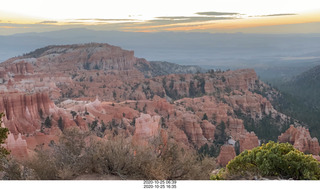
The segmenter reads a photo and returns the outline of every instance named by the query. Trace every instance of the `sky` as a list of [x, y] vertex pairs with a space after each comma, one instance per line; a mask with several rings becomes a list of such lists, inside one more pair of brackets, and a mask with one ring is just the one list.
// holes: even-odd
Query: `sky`
[[164, 31], [207, 32], [229, 32], [264, 33], [320, 33], [320, 5], [319, 0], [205, 0], [97, 0], [0, 0], [0, 35], [9, 35], [17, 33], [49, 31], [72, 28], [85, 28], [97, 30], [108, 30], [134, 32], [160, 32]]

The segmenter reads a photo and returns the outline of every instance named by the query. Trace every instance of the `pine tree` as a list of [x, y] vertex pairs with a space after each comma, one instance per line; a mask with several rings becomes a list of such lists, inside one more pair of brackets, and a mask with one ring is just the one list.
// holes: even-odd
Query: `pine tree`
[[[1, 127], [2, 123], [2, 117], [4, 117], [4, 113], [0, 113], [0, 159], [1, 159], [10, 153], [3, 147], [2, 146], [1, 144], [5, 144], [4, 143], [8, 135], [9, 131], [7, 128], [3, 128]], [[1, 166], [0, 169], [1, 171]]]

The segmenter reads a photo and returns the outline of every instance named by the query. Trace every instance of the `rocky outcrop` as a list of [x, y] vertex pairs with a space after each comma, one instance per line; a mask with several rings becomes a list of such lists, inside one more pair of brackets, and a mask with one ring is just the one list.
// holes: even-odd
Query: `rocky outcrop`
[[10, 64], [10, 65], [6, 67], [6, 71], [11, 73], [13, 74], [22, 75], [26, 74], [30, 73], [28, 74], [33, 74], [34, 70], [32, 66], [32, 65], [27, 62], [21, 61], [17, 62], [19, 63]]
[[230, 160], [232, 160], [236, 155], [234, 147], [231, 145], [222, 145], [220, 149], [220, 153], [218, 157], [217, 156], [217, 160], [218, 164], [222, 166], [226, 166]]
[[297, 149], [301, 151], [306, 153], [310, 153], [314, 155], [319, 155], [320, 149], [319, 143], [317, 138], [312, 138], [310, 135], [309, 130], [303, 127], [294, 127], [292, 124], [289, 129], [283, 133], [278, 137], [278, 141], [283, 143], [288, 142], [294, 146]]
[[240, 146], [240, 153], [244, 151], [245, 150], [249, 150], [254, 148], [258, 146], [259, 146], [259, 142], [258, 138], [255, 134], [254, 132], [248, 132], [244, 135], [241, 135], [239, 142]]
[[144, 73], [145, 76], [150, 77], [152, 76], [153, 77], [164, 75], [175, 74], [187, 74], [201, 72], [205, 71], [200, 67], [198, 66], [190, 66], [182, 65], [166, 62], [152, 61], [148, 62], [143, 59], [140, 59], [135, 66], [137, 69]]
[[252, 119], [260, 119], [265, 115], [269, 115], [270, 113], [274, 113], [276, 112], [269, 101], [265, 98], [258, 94], [255, 94], [249, 91], [248, 90], [245, 94], [229, 95], [230, 96], [225, 95], [224, 97], [227, 102], [233, 109], [234, 110], [239, 110], [245, 114], [249, 114]]
[[254, 87], [256, 83], [257, 80], [258, 82], [258, 78], [254, 70], [252, 69], [238, 69], [240, 70], [230, 71], [226, 72], [224, 75], [227, 85], [231, 87], [233, 89], [238, 89], [245, 90], [254, 89]]
[[141, 114], [140, 117], [135, 120], [135, 131], [132, 139], [134, 144], [139, 145], [147, 145], [152, 139], [156, 139], [160, 134], [160, 116], [152, 116], [152, 117], [148, 114]]
[[47, 93], [38, 93], [30, 95], [18, 93], [12, 94], [6, 94], [0, 96], [0, 112], [4, 112], [6, 116], [4, 118], [4, 122], [7, 127], [11, 133], [15, 134], [22, 133], [33, 133], [35, 130], [40, 129], [40, 116], [44, 117], [50, 115], [54, 112], [56, 107], [49, 97]]
[[28, 156], [27, 144], [26, 140], [22, 139], [20, 132], [17, 136], [14, 136], [11, 132], [8, 136], [7, 141], [6, 139], [4, 147], [8, 149], [9, 150], [11, 155], [19, 159], [26, 159]]
[[186, 112], [183, 114], [177, 114], [177, 116], [173, 124], [175, 126], [181, 130], [185, 133], [187, 137], [189, 142], [197, 146], [198, 147], [200, 147], [206, 143], [207, 141], [203, 134], [203, 131], [200, 125], [200, 121], [199, 118], [192, 114]]
[[215, 126], [208, 121], [207, 120], [203, 120], [200, 125], [201, 128], [203, 132], [203, 136], [210, 142], [213, 142], [214, 140], [214, 135], [216, 126]]
[[[74, 69], [84, 69], [89, 70], [93, 69], [112, 70], [127, 70], [132, 69], [136, 61], [133, 51], [128, 51], [124, 50], [119, 47], [113, 46], [107, 44], [89, 43], [91, 44], [75, 45], [66, 45], [48, 46], [34, 51], [29, 53], [24, 56], [10, 59], [9, 61], [4, 62], [5, 66], [11, 62], [16, 62], [20, 63], [31, 62], [35, 65], [35, 71], [39, 71], [45, 69], [49, 69], [52, 71], [60, 70], [61, 71], [66, 71]], [[19, 67], [13, 69], [13, 71], [18, 72], [23, 69]], [[26, 67], [28, 69], [30, 68]]]

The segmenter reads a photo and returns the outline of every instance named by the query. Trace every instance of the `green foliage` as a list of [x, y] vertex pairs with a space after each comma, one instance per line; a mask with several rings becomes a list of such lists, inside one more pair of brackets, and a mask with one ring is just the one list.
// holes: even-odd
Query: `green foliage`
[[60, 115], [58, 122], [58, 127], [59, 127], [62, 132], [64, 128], [64, 126], [63, 121], [61, 116]]
[[[296, 95], [293, 91], [289, 91], [287, 92], [286, 88], [280, 88], [281, 92], [282, 91], [281, 95], [277, 96], [273, 102], [273, 106], [279, 111], [296, 119], [308, 125], [311, 136], [320, 139], [320, 126], [319, 128], [320, 122], [320, 108], [315, 104], [307, 103], [306, 99]], [[316, 95], [319, 93], [313, 93]], [[301, 90], [299, 89], [297, 88], [297, 90]]]
[[44, 123], [45, 127], [50, 128], [51, 128], [52, 124], [52, 122], [49, 116], [47, 116]]
[[124, 179], [128, 178], [132, 179], [167, 180], [188, 179], [208, 179], [210, 175], [211, 170], [215, 167], [215, 163], [214, 159], [206, 157], [200, 160], [197, 155], [187, 150], [181, 148], [173, 143], [167, 143], [164, 148], [163, 141], [157, 140], [148, 146], [133, 146], [131, 142], [127, 141], [120, 137], [113, 138], [112, 140], [99, 140], [76, 128], [70, 128], [65, 130], [60, 139], [58, 144], [53, 144], [49, 150], [40, 149], [36, 153], [33, 160], [25, 166], [34, 171], [36, 175], [39, 179], [49, 180], [62, 179], [73, 179], [79, 175], [92, 173], [102, 175], [117, 175]]
[[77, 114], [77, 112], [73, 111], [70, 112], [73, 118], [74, 121], [74, 118]]
[[234, 145], [236, 154], [237, 155], [241, 154], [240, 153], [240, 143], [241, 142], [237, 141], [235, 143], [235, 147]]
[[[194, 75], [194, 80], [191, 80], [189, 84], [189, 96], [192, 97], [197, 97], [201, 96], [205, 94], [205, 81], [204, 77], [201, 77], [197, 75], [195, 77]], [[196, 84], [197, 82], [197, 86]]]
[[195, 97], [197, 92], [195, 86], [194, 85], [194, 81], [190, 81], [189, 86], [189, 96], [191, 97]]
[[218, 125], [217, 125], [214, 136], [215, 139], [215, 143], [222, 145], [226, 142], [224, 141], [227, 141], [228, 137], [226, 133], [225, 134], [225, 129], [226, 127], [224, 122], [223, 121]]
[[202, 121], [203, 120], [208, 120], [208, 117], [206, 113], [203, 115]]
[[86, 70], [90, 70], [91, 68], [91, 63], [87, 62], [83, 64], [83, 68]]
[[226, 79], [223, 75], [221, 78], [222, 82], [226, 82]]
[[219, 145], [215, 143], [211, 144], [210, 147], [207, 143], [205, 144], [198, 149], [198, 153], [200, 156], [201, 157], [218, 157], [220, 150], [221, 145]]
[[[6, 116], [3, 114], [5, 113], [0, 113], [0, 160], [5, 157], [5, 156], [9, 154], [9, 153], [5, 148], [1, 146], [2, 143], [3, 145], [9, 133], [9, 130], [7, 128], [3, 128], [1, 127], [2, 123], [2, 117]], [[0, 166], [0, 171], [1, 169], [1, 164]]]
[[228, 137], [226, 133], [225, 134], [225, 129], [226, 127], [224, 122], [223, 121], [218, 125], [217, 125], [214, 136], [215, 139], [213, 143], [209, 145], [207, 144], [205, 144], [198, 149], [198, 155], [199, 153], [201, 157], [207, 156], [210, 157], [218, 157], [218, 154], [219, 156], [221, 146], [227, 141]]
[[100, 129], [103, 134], [107, 128], [107, 127], [104, 122], [105, 121], [101, 120], [101, 129]]
[[116, 91], [114, 89], [113, 94], [113, 98], [116, 99], [117, 95]]
[[293, 147], [290, 143], [281, 143], [281, 144], [270, 141], [270, 142], [259, 147], [257, 147], [251, 150], [246, 150], [238, 156], [229, 162], [229, 163], [226, 167], [226, 171], [224, 176], [224, 180], [236, 176], [245, 177], [249, 175], [258, 175], [264, 177], [270, 177], [274, 176], [279, 177], [285, 179], [293, 178], [299, 180], [315, 180], [320, 179], [320, 163], [310, 155], [306, 155]]
[[272, 103], [275, 108], [279, 111], [296, 119], [308, 125], [309, 130], [312, 137], [317, 137], [320, 141], [320, 115], [320, 95], [319, 97], [320, 89], [320, 84], [319, 80], [320, 70], [320, 66], [316, 66], [301, 74], [295, 77], [288, 81], [286, 80], [278, 80], [273, 83], [281, 93], [275, 97]]
[[98, 125], [98, 120], [93, 121], [90, 125], [90, 123], [88, 123], [88, 126], [91, 131], [94, 131]]
[[271, 115], [266, 115], [260, 120], [256, 120], [256, 121], [250, 117], [242, 113], [241, 110], [237, 110], [239, 111], [234, 111], [238, 118], [242, 119], [245, 127], [249, 132], [253, 131], [263, 143], [265, 143], [271, 140], [276, 141], [281, 133], [288, 129], [291, 123], [288, 119], [287, 122], [281, 124], [279, 120], [272, 118]]
[[225, 168], [221, 168], [217, 174], [214, 174], [210, 176], [210, 180], [225, 180], [225, 172], [226, 172]]

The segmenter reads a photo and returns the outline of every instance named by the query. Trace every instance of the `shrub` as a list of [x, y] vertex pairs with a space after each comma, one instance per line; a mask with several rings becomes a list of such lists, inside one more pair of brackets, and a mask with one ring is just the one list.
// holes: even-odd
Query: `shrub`
[[[142, 179], [157, 180], [180, 179], [209, 179], [210, 173], [215, 168], [215, 162], [213, 158], [204, 157], [200, 159], [196, 154], [190, 151], [180, 148], [177, 144], [170, 142], [165, 146], [160, 139], [151, 142], [150, 146], [136, 146], [132, 145], [131, 141], [118, 136], [114, 137], [109, 140], [102, 139], [76, 128], [69, 128], [64, 130], [63, 135], [61, 136], [58, 144], [52, 144], [50, 150], [45, 150], [44, 147], [38, 150], [33, 160], [24, 166], [35, 173], [35, 178], [46, 180], [65, 179], [72, 179], [80, 175], [85, 174], [96, 173], [102, 175], [106, 174], [117, 175], [124, 179]], [[13, 175], [19, 175], [18, 172]]]
[[9, 158], [5, 160], [5, 165], [3, 171], [3, 177], [1, 178], [0, 179], [5, 180], [30, 180], [39, 179], [36, 175], [34, 171], [30, 169], [26, 166], [24, 166], [16, 160], [12, 158]]
[[320, 179], [320, 163], [310, 155], [306, 155], [293, 147], [290, 143], [283, 143], [279, 144], [271, 141], [271, 142], [262, 145], [251, 150], [246, 150], [239, 155], [231, 161], [229, 163], [226, 167], [226, 173], [220, 173], [220, 177], [224, 174], [224, 179], [228, 179], [246, 177], [254, 175], [257, 176], [267, 177], [271, 177], [275, 176], [280, 178], [287, 179], [291, 178], [299, 180], [313, 180]]
[[56, 165], [55, 159], [53, 156], [53, 154], [46, 150], [40, 149], [38, 149], [36, 154], [33, 158], [33, 159], [28, 162], [27, 161], [27, 166], [34, 171], [35, 175], [41, 180], [56, 180], [60, 178], [59, 175], [59, 171]]
[[30, 168], [34, 170], [38, 177], [42, 180], [70, 179], [76, 176], [85, 172], [87, 166], [83, 154], [86, 146], [85, 139], [89, 134], [77, 128], [69, 128], [64, 130], [63, 135], [61, 136], [57, 145], [55, 144], [51, 145], [51, 149], [46, 149], [42, 146], [38, 149], [37, 149], [35, 157], [27, 164]]

